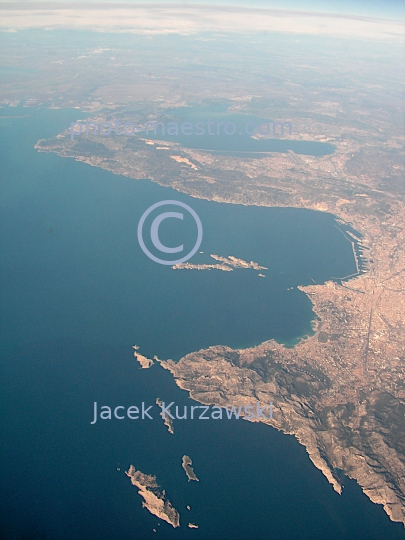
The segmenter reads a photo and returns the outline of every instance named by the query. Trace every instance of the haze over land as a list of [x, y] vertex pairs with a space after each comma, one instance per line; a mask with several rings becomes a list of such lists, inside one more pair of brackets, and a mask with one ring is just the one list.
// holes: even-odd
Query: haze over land
[[46, 3], [46, 10], [41, 7], [41, 3], [33, 3], [33, 7], [24, 3], [3, 3], [0, 28], [9, 31], [38, 28], [88, 30], [100, 32], [116, 32], [152, 35], [161, 34], [191, 35], [203, 32], [229, 32], [233, 33], [256, 32], [271, 32], [367, 39], [375, 39], [399, 43], [404, 42], [404, 21], [370, 17], [370, 10], [364, 10], [362, 14], [353, 15], [339, 14], [339, 8], [335, 7], [336, 13], [309, 12], [280, 9], [278, 5], [270, 9], [264, 5], [260, 7], [240, 6], [214, 6], [201, 4], [179, 5], [159, 3], [147, 5], [142, 4], [76, 3]]

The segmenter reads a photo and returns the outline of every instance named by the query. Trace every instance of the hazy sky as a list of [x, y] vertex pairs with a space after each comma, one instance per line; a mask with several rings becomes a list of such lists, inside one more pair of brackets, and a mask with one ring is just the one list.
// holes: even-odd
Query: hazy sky
[[[154, 1], [136, 0], [130, 0], [125, 3], [134, 4], [142, 4], [146, 5], [157, 4], [165, 4], [190, 5], [194, 4], [205, 5], [220, 5], [254, 7], [277, 9], [287, 9], [305, 11], [335, 13], [376, 17], [400, 18], [405, 19], [405, 0], [210, 0], [206, 1], [202, 0], [158, 0]], [[44, 0], [6, 0], [6, 2], [0, 2], [0, 6], [5, 3], [24, 5], [44, 3], [48, 4], [66, 3], [66, 0], [55, 0], [51, 3]], [[108, 3], [123, 4], [122, 0], [81, 0], [79, 5]], [[69, 2], [72, 6], [75, 0]]]
[[405, 1], [357, 0], [345, 0], [322, 2], [318, 0], [252, 0], [246, 5], [246, 0], [211, 0], [207, 3], [200, 0], [185, 0], [175, 3], [167, 1], [145, 2], [134, 0], [130, 2], [104, 2], [89, 0], [64, 2], [60, 1], [44, 2], [27, 0], [21, 1], [0, 2], [0, 30], [11, 32], [27, 29], [44, 29], [48, 30], [65, 29], [90, 31], [147, 34], [196, 34], [200, 32], [228, 32], [232, 33], [271, 32], [383, 41], [391, 43], [405, 44], [405, 17], [399, 14]]

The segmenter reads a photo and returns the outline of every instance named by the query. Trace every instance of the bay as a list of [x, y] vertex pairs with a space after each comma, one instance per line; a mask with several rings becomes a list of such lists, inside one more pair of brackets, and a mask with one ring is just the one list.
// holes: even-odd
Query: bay
[[[280, 118], [264, 118], [231, 110], [234, 103], [225, 101], [218, 102], [208, 101], [203, 104], [197, 104], [187, 107], [181, 107], [167, 110], [165, 116], [159, 119], [159, 123], [155, 126], [151, 123], [148, 127], [147, 133], [141, 132], [142, 137], [175, 142], [186, 148], [201, 149], [217, 154], [254, 159], [259, 159], [265, 157], [270, 153], [286, 153], [290, 151], [300, 155], [321, 156], [332, 154], [335, 149], [334, 145], [324, 142], [295, 139], [299, 134], [293, 124], [288, 119]], [[251, 137], [257, 131], [263, 135], [259, 138]], [[282, 138], [290, 134], [294, 139]], [[183, 129], [183, 123], [188, 123]], [[177, 125], [178, 134], [175, 127]]]
[[[23, 108], [24, 119], [20, 108], [2, 110], [13, 118], [0, 120], [2, 138], [1, 267], [1, 334], [3, 346], [1, 403], [4, 440], [1, 463], [5, 501], [0, 510], [3, 538], [18, 538], [23, 533], [51, 539], [203, 538], [358, 539], [401, 538], [402, 525], [391, 523], [380, 506], [371, 504], [354, 482], [344, 479], [344, 495], [338, 497], [295, 439], [266, 426], [241, 421], [175, 421], [175, 435], [170, 435], [159, 417], [151, 421], [106, 421], [91, 425], [94, 402], [111, 406], [153, 403], [157, 397], [181, 405], [195, 403], [176, 386], [170, 374], [155, 365], [149, 370], [139, 370], [130, 346], [139, 344], [141, 354], [177, 359], [191, 351], [217, 344], [246, 348], [271, 337], [287, 344], [312, 332], [311, 321], [314, 317], [308, 297], [296, 287], [352, 273], [355, 267], [351, 247], [337, 229], [332, 216], [303, 210], [244, 207], [197, 200], [147, 181], [130, 180], [56, 155], [37, 153], [32, 147], [39, 138], [51, 137], [69, 125], [74, 111]], [[252, 260], [268, 268], [261, 279], [254, 270], [236, 269], [232, 272], [175, 270], [149, 260], [137, 244], [136, 230], [141, 215], [152, 203], [173, 199], [185, 202], [197, 212], [205, 229], [200, 251], [190, 263], [213, 263], [209, 253]], [[124, 473], [131, 463], [146, 474], [154, 474], [181, 515], [181, 528], [176, 531], [141, 508], [141, 498]], [[161, 240], [168, 245], [191, 245], [196, 235], [191, 220], [162, 227]], [[180, 462], [182, 454], [189, 454], [200, 482], [188, 482]], [[188, 530], [187, 521], [198, 523], [200, 529]]]

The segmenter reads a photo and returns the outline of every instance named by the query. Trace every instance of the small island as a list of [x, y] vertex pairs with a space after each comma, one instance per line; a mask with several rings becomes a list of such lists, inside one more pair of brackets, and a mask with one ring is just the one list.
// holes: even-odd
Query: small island
[[213, 254], [209, 255], [214, 259], [224, 264], [231, 266], [235, 268], [243, 268], [248, 269], [250, 268], [256, 270], [267, 270], [268, 268], [264, 266], [261, 266], [257, 263], [253, 261], [247, 262], [242, 259], [232, 256], [227, 257], [223, 257]]
[[182, 458], [182, 466], [185, 471], [188, 478], [188, 481], [192, 480], [196, 481], [200, 481], [199, 480], [195, 474], [193, 469], [191, 465], [192, 465], [192, 461], [190, 457], [186, 455], [185, 454]]
[[142, 472], [136, 470], [132, 464], [125, 474], [131, 479], [131, 483], [139, 489], [138, 493], [143, 497], [144, 501], [142, 504], [143, 507], [148, 509], [150, 513], [167, 522], [175, 528], [180, 526], [180, 516], [178, 512], [165, 497], [165, 491], [160, 491], [160, 486], [157, 484], [155, 476], [143, 474]]
[[[237, 258], [233, 256], [225, 257], [219, 256], [215, 254], [211, 254], [210, 257], [219, 262], [215, 264], [194, 264], [186, 262], [184, 263], [179, 263], [171, 267], [175, 270], [186, 269], [208, 270], [215, 269], [223, 271], [233, 271], [234, 268], [238, 268], [260, 270], [267, 270], [267, 267], [261, 266], [257, 263], [253, 261], [247, 262], [242, 259]], [[264, 277], [263, 274], [258, 274], [262, 277]]]
[[[165, 415], [164, 420], [164, 424], [167, 426], [169, 433], [174, 434], [174, 428], [172, 418], [170, 418], [170, 416]], [[158, 397], [156, 400], [156, 404], [162, 409], [162, 402]], [[170, 408], [167, 408], [167, 409], [170, 414]], [[163, 418], [163, 413], [161, 413], [160, 414]]]

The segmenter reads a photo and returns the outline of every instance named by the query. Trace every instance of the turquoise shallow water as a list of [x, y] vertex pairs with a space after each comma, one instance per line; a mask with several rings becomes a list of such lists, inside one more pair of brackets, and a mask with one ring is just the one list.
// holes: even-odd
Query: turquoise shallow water
[[[91, 426], [93, 402], [114, 406], [153, 403], [156, 398], [190, 404], [187, 394], [176, 387], [170, 374], [155, 366], [149, 370], [139, 370], [130, 347], [136, 343], [144, 354], [176, 359], [191, 351], [217, 343], [243, 348], [271, 338], [286, 342], [311, 331], [311, 303], [295, 286], [351, 273], [355, 269], [351, 248], [329, 215], [294, 209], [250, 208], [196, 200], [146, 181], [138, 182], [32, 149], [37, 139], [54, 135], [69, 124], [73, 112], [24, 109], [5, 109], [5, 114], [31, 114], [29, 118], [2, 119], [1, 288], [3, 303], [1, 313], [3, 353], [2, 426], [5, 436], [1, 462], [5, 501], [0, 511], [4, 537], [12, 538], [25, 531], [56, 539], [198, 538], [359, 539], [401, 538], [402, 526], [391, 523], [380, 507], [369, 502], [354, 482], [344, 479], [344, 495], [339, 497], [309, 461], [304, 449], [293, 439], [265, 426], [240, 421], [206, 422], [177, 421], [173, 437], [157, 418], [150, 422], [108, 421]], [[267, 266], [265, 280], [249, 269], [230, 272], [175, 271], [149, 261], [137, 244], [136, 229], [140, 216], [152, 203], [169, 199], [184, 201], [198, 213], [205, 229], [201, 251], [191, 262], [210, 262], [209, 253], [232, 255]], [[141, 508], [141, 499], [122, 472], [131, 464], [148, 474], [155, 474], [175, 507], [180, 511], [182, 527], [176, 531]], [[194, 239], [193, 223], [186, 221], [162, 229], [162, 242], [175, 245], [179, 236], [187, 247]], [[200, 483], [188, 483], [181, 465], [181, 455], [191, 455]], [[188, 521], [200, 524], [198, 531], [184, 528]]]

